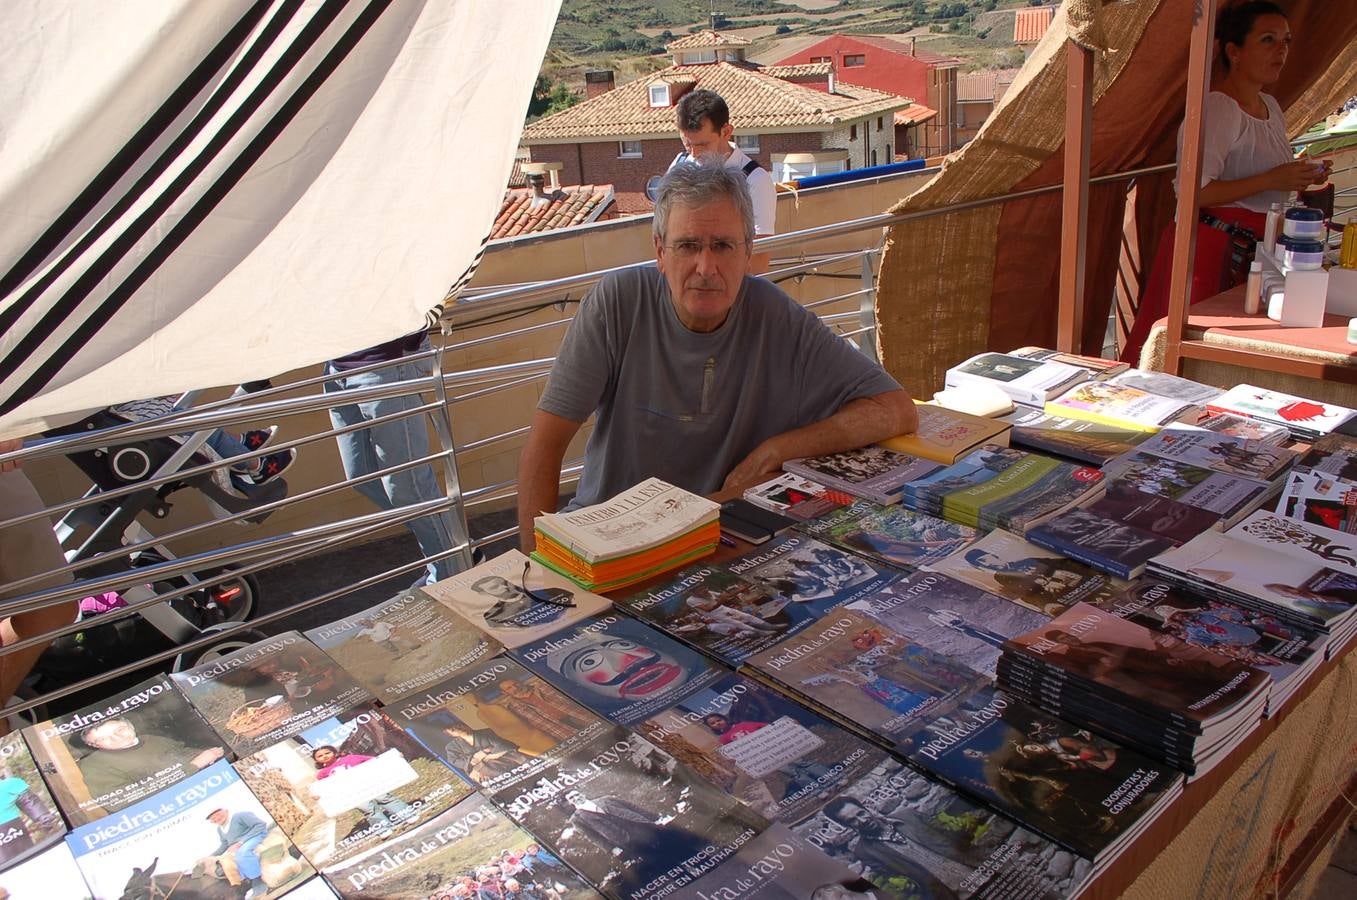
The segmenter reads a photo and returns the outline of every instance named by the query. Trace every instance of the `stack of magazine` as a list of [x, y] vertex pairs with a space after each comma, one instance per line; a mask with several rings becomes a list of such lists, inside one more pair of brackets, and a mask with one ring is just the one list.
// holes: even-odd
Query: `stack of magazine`
[[1207, 410], [1228, 413], [1286, 427], [1296, 439], [1312, 442], [1335, 431], [1350, 433], [1357, 411], [1348, 408], [1316, 401], [1242, 383], [1207, 403]]
[[746, 501], [759, 507], [799, 521], [811, 519], [838, 507], [852, 503], [858, 498], [844, 491], [832, 490], [814, 480], [787, 471], [777, 476], [745, 490], [742, 496]]
[[653, 477], [600, 504], [571, 511], [541, 515], [534, 520], [536, 543], [533, 558], [593, 591], [614, 590], [650, 578], [713, 552], [720, 539], [719, 504]]
[[1051, 415], [1084, 420], [1126, 429], [1152, 432], [1181, 419], [1195, 422], [1201, 410], [1194, 404], [1111, 382], [1086, 382], [1044, 403], [1044, 411]]
[[973, 542], [978, 535], [975, 529], [897, 505], [882, 506], [863, 499], [848, 506], [828, 512], [804, 524], [801, 530], [820, 540], [872, 560], [912, 571], [930, 562], [943, 558]]
[[1137, 749], [1176, 768], [1198, 776], [1210, 770], [1258, 725], [1266, 708], [1271, 679], [1267, 675], [1232, 658], [1179, 640], [1088, 604], [1078, 604], [1049, 623], [1006, 642], [998, 669], [1000, 685], [1040, 707]]
[[963, 388], [969, 385], [978, 384], [995, 387], [1002, 391], [1015, 403], [1040, 407], [1048, 400], [1063, 393], [1075, 385], [1090, 380], [1090, 372], [1083, 367], [1050, 360], [1031, 359], [1007, 354], [990, 352], [981, 354], [948, 369], [945, 375], [944, 386], [949, 389]]
[[942, 469], [941, 464], [888, 449], [881, 446], [873, 445], [862, 448], [818, 456], [793, 459], [783, 462], [784, 471], [821, 483], [828, 488], [885, 505], [899, 502], [907, 483]]

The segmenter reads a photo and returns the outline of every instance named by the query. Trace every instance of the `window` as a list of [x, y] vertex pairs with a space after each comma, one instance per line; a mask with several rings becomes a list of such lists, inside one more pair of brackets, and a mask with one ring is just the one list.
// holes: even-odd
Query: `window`
[[895, 162], [891, 151], [891, 144], [887, 143], [885, 146], [885, 157], [888, 164]]
[[717, 58], [715, 49], [709, 48], [707, 49], [696, 50], [684, 52], [680, 56], [680, 62], [684, 65], [714, 63]]
[[649, 104], [651, 108], [666, 107], [669, 105], [669, 85], [664, 83], [657, 83], [649, 86]]
[[861, 54], [846, 54], [843, 59], [843, 65], [845, 68], [852, 67], [860, 67], [865, 66], [865, 55]]
[[747, 154], [756, 154], [760, 152], [759, 135], [735, 135], [735, 141], [736, 147], [743, 152]]
[[854, 142], [857, 138], [857, 128], [855, 124], [850, 125], [850, 129], [849, 140]]
[[624, 140], [619, 142], [619, 158], [642, 158], [642, 142], [638, 140], [630, 141]]
[[871, 150], [871, 166], [876, 166], [878, 163], [878, 155], [876, 150]]
[[809, 59], [811, 64], [824, 63], [828, 63], [832, 62], [832, 58], [829, 56], [814, 56]]
[[876, 123], [876, 130], [879, 131], [883, 130], [883, 117], [878, 117]]

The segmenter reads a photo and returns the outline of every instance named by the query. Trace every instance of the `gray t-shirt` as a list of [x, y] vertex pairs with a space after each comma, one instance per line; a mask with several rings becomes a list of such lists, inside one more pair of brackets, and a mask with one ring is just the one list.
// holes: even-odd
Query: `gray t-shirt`
[[665, 279], [653, 265], [608, 275], [584, 300], [563, 342], [538, 408], [571, 421], [583, 421], [597, 409], [596, 425], [586, 447], [585, 466], [572, 508], [601, 502], [652, 475], [702, 495], [716, 491], [733, 468], [767, 438], [827, 418], [849, 401], [900, 389], [897, 382], [773, 284], [761, 278], [747, 277], [727, 320], [714, 333], [693, 333], [678, 320]]

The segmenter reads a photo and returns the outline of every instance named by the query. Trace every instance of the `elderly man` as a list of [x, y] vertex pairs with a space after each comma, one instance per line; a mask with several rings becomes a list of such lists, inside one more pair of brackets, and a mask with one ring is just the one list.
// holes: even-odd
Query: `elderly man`
[[705, 163], [673, 167], [661, 183], [654, 217], [655, 266], [630, 269], [607, 276], [583, 302], [563, 344], [536, 413], [519, 463], [519, 538], [525, 551], [533, 548], [533, 517], [556, 509], [561, 462], [569, 443], [590, 413], [598, 412], [573, 507], [597, 503], [653, 475], [698, 494], [747, 484], [792, 458], [848, 449], [914, 430], [918, 418], [908, 394], [877, 364], [862, 355], [772, 283], [748, 275], [754, 216], [742, 174], [717, 165]]

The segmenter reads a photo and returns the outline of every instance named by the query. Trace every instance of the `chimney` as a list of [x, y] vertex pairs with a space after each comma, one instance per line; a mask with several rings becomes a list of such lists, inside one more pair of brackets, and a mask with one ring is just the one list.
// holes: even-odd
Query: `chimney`
[[531, 198], [530, 205], [535, 208], [549, 204], [552, 200], [544, 191], [545, 176], [541, 173], [531, 173], [526, 176], [528, 185], [531, 192]]
[[615, 79], [613, 70], [588, 70], [584, 73], [586, 101], [612, 90], [615, 86]]

